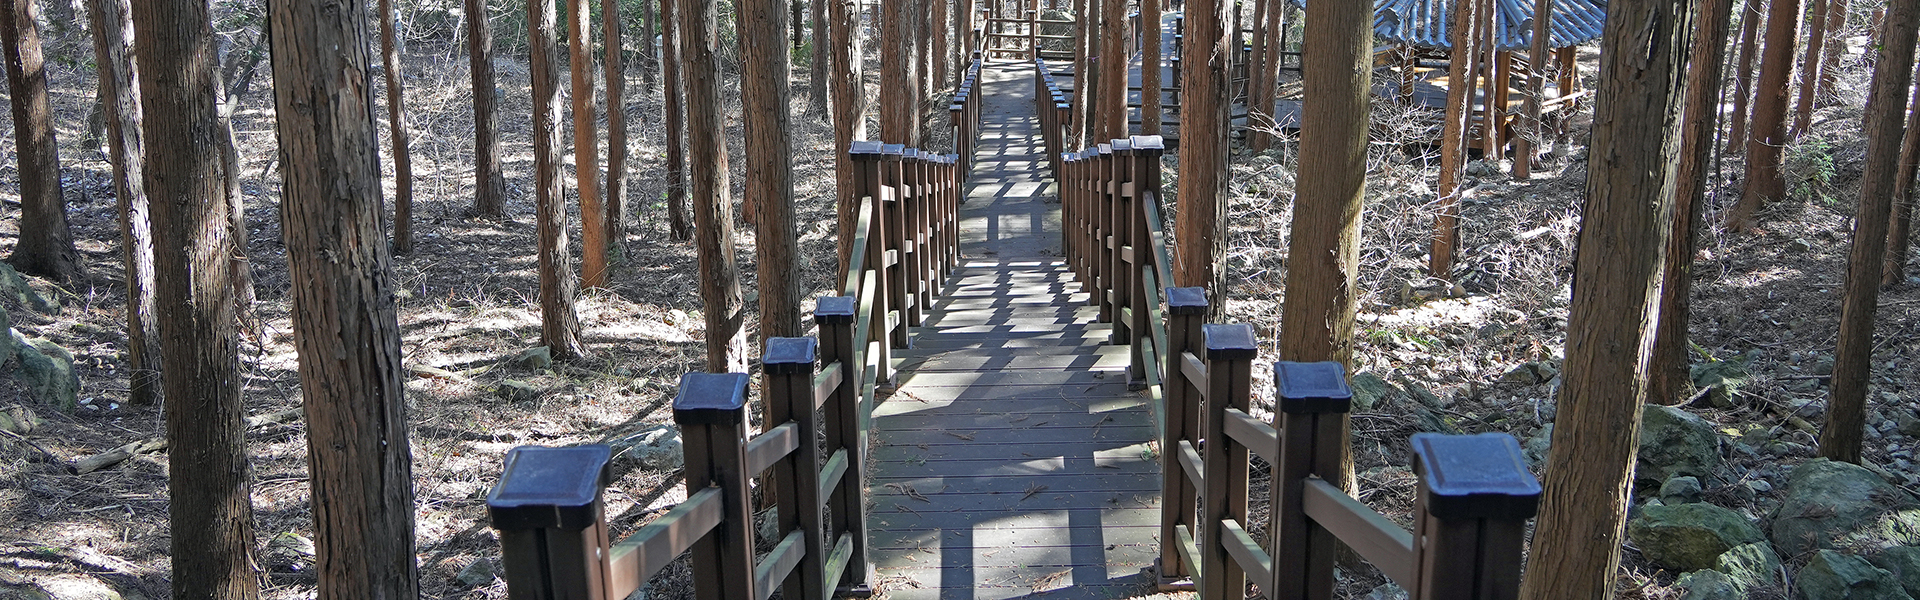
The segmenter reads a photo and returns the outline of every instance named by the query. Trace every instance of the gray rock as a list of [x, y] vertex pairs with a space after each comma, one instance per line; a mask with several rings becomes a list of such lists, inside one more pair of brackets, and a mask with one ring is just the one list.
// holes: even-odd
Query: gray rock
[[1812, 246], [1810, 242], [1804, 239], [1796, 238], [1789, 242], [1788, 246], [1788, 250], [1794, 252], [1806, 252], [1811, 250]]
[[14, 355], [20, 365], [18, 377], [29, 389], [35, 398], [44, 403], [66, 410], [73, 410], [78, 404], [79, 381], [73, 368], [74, 358], [67, 350], [48, 340], [36, 338], [28, 339], [15, 330], [10, 330]]
[[1356, 374], [1351, 378], [1350, 385], [1352, 393], [1352, 412], [1363, 412], [1372, 410], [1386, 401], [1398, 391], [1393, 385], [1371, 371], [1364, 371]]
[[1814, 458], [1792, 470], [1779, 507], [1773, 513], [1769, 534], [1774, 544], [1783, 554], [1798, 555], [1820, 548], [1849, 547], [1864, 544], [1870, 548], [1920, 544], [1920, 505], [1912, 496], [1859, 465]]
[[553, 365], [550, 350], [546, 345], [521, 351], [511, 360], [514, 365], [529, 369], [538, 370], [549, 368]]
[[1732, 586], [1743, 595], [1750, 595], [1754, 590], [1763, 589], [1774, 585], [1778, 582], [1781, 571], [1781, 562], [1771, 546], [1764, 542], [1756, 542], [1733, 547], [1716, 559], [1715, 570], [1725, 574]]
[[1725, 574], [1712, 570], [1700, 570], [1682, 574], [1674, 585], [1682, 591], [1681, 600], [1740, 600], [1745, 597], [1732, 583]]
[[0, 263], [0, 296], [12, 301], [19, 305], [44, 314], [58, 314], [61, 308], [60, 304], [43, 296], [31, 288], [24, 277], [9, 264]]
[[265, 553], [265, 562], [269, 571], [287, 573], [310, 570], [315, 561], [317, 550], [314, 542], [306, 537], [290, 532], [284, 532], [275, 536], [268, 542]]
[[1896, 410], [1893, 419], [1896, 425], [1896, 430], [1901, 434], [1910, 437], [1920, 437], [1920, 417], [1917, 417], [1909, 411], [1905, 410]]
[[524, 402], [535, 400], [541, 395], [541, 391], [533, 385], [521, 381], [508, 379], [501, 381], [495, 389], [497, 395], [509, 401]]
[[1642, 414], [1639, 452], [1634, 476], [1640, 480], [1664, 481], [1682, 475], [1711, 479], [1724, 465], [1720, 452], [1720, 440], [1713, 424], [1698, 416], [1677, 407], [1654, 405], [1646, 405]]
[[1700, 502], [1703, 490], [1698, 478], [1690, 476], [1678, 476], [1667, 480], [1659, 489], [1659, 498], [1664, 504], [1675, 505]]
[[470, 587], [478, 587], [490, 585], [495, 581], [496, 575], [491, 561], [484, 557], [476, 559], [456, 574], [456, 580]]
[[1376, 587], [1368, 593], [1364, 600], [1407, 600], [1411, 597], [1408, 592], [1393, 583], [1389, 582]]
[[1796, 598], [1803, 600], [1914, 600], [1900, 586], [1892, 574], [1871, 564], [1865, 559], [1822, 549], [1796, 575]]
[[1773, 486], [1768, 482], [1764, 480], [1760, 480], [1756, 479], [1743, 482], [1746, 487], [1756, 493], [1767, 493], [1773, 491]]
[[1886, 549], [1872, 556], [1869, 560], [1875, 566], [1891, 573], [1909, 595], [1920, 595], [1920, 547], [1908, 546], [1900, 546]]
[[42, 578], [34, 582], [51, 600], [122, 600], [123, 597], [119, 591], [106, 583], [92, 577], [73, 575], [60, 575]]
[[1528, 437], [1523, 444], [1523, 453], [1530, 463], [1537, 466], [1545, 463], [1549, 456], [1554, 425], [1550, 423], [1545, 425], [1533, 435]]
[[1648, 506], [1628, 524], [1628, 537], [1650, 561], [1672, 569], [1687, 571], [1713, 568], [1721, 554], [1736, 546], [1764, 540], [1762, 533], [1740, 514], [1712, 504], [1694, 503], [1674, 506]]
[[638, 431], [611, 439], [606, 442], [610, 447], [616, 460], [631, 461], [645, 468], [664, 471], [679, 469], [684, 464], [683, 442], [678, 428], [671, 424], [649, 425]]
[[1817, 357], [1810, 368], [1811, 374], [1822, 376], [1831, 376], [1835, 365], [1835, 360], [1833, 356], [1824, 354]]
[[5, 409], [0, 409], [0, 430], [23, 435], [29, 434], [43, 422], [29, 407], [16, 405]]

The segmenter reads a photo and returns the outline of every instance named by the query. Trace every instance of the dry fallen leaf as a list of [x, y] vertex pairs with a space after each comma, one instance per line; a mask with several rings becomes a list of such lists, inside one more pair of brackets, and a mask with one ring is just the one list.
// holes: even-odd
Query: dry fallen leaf
[[1048, 489], [1048, 486], [1042, 485], [1031, 485], [1026, 491], [1021, 501], [1024, 501]]

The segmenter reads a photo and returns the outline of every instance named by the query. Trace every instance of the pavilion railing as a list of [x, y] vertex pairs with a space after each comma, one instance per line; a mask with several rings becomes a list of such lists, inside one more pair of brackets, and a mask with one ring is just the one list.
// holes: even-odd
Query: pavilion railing
[[[860, 200], [852, 255], [838, 296], [820, 298], [815, 305], [816, 337], [768, 339], [763, 358], [762, 394], [770, 418], [758, 435], [748, 435], [748, 375], [740, 373], [690, 373], [683, 376], [672, 409], [683, 439], [686, 500], [625, 538], [612, 542], [602, 506], [612, 452], [606, 445], [513, 448], [487, 502], [494, 527], [500, 531], [508, 596], [514, 600], [559, 599], [613, 600], [629, 596], [681, 554], [689, 551], [695, 595], [703, 600], [767, 600], [777, 588], [785, 599], [821, 600], [845, 595], [870, 596], [873, 578], [867, 552], [866, 448], [876, 385], [890, 379], [890, 349], [909, 346], [908, 331], [957, 261], [957, 207], [964, 174], [955, 155], [939, 155], [876, 142], [855, 142], [852, 151]], [[769, 475], [776, 489], [777, 541], [758, 561], [748, 480]]]
[[1062, 173], [1061, 157], [1065, 150], [1065, 142], [1071, 122], [1071, 105], [1070, 92], [1064, 91], [1055, 82], [1051, 68], [1044, 59], [1035, 59], [1035, 108], [1042, 134], [1042, 140], [1051, 171], [1056, 174]]

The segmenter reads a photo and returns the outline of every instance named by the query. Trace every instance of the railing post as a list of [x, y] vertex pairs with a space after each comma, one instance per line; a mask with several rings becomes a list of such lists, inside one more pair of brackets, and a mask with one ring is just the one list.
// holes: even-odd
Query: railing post
[[819, 491], [822, 462], [815, 443], [821, 432], [813, 384], [814, 365], [819, 345], [816, 339], [808, 337], [776, 337], [767, 340], [762, 360], [764, 373], [763, 394], [769, 409], [769, 427], [792, 421], [796, 426], [801, 443], [799, 448], [774, 466], [775, 489], [791, 492], [777, 494], [779, 531], [801, 530], [804, 551], [795, 572], [799, 577], [790, 576], [782, 587], [784, 598], [824, 600], [825, 557], [827, 553], [826, 526], [822, 518], [823, 501]]
[[1205, 431], [1202, 453], [1204, 461], [1200, 544], [1201, 576], [1198, 583], [1201, 599], [1222, 600], [1241, 597], [1244, 593], [1247, 575], [1222, 544], [1225, 533], [1224, 520], [1247, 522], [1249, 459], [1247, 449], [1231, 442], [1224, 429], [1227, 408], [1250, 411], [1251, 397], [1251, 362], [1258, 352], [1251, 326], [1244, 324], [1209, 324], [1203, 326], [1208, 376], [1204, 423]]
[[825, 437], [830, 455], [838, 455], [846, 470], [829, 498], [831, 529], [850, 539], [851, 553], [840, 573], [827, 573], [830, 579], [838, 574], [840, 594], [871, 595], [867, 529], [866, 480], [869, 407], [864, 406], [864, 394], [866, 363], [863, 355], [867, 340], [855, 340], [857, 301], [852, 296], [821, 297], [816, 301], [815, 318], [819, 331], [821, 362], [826, 365], [838, 365], [842, 379], [823, 407]]
[[900, 144], [886, 144], [883, 148], [883, 171], [886, 175], [882, 182], [891, 189], [890, 201], [875, 204], [887, 204], [885, 233], [881, 246], [894, 254], [895, 263], [888, 267], [884, 259], [875, 265], [889, 282], [887, 286], [888, 314], [892, 316], [881, 330], [892, 345], [898, 348], [911, 347], [908, 332], [910, 303], [914, 293], [906, 241], [910, 236], [908, 210], [905, 203], [910, 191], [906, 181], [905, 146]]
[[1328, 532], [1311, 521], [1304, 512], [1304, 492], [1307, 478], [1316, 474], [1332, 473], [1340, 469], [1340, 454], [1347, 442], [1345, 417], [1352, 403], [1343, 365], [1336, 362], [1303, 363], [1282, 361], [1273, 365], [1277, 400], [1276, 427], [1280, 440], [1278, 464], [1272, 465], [1270, 521], [1268, 531], [1272, 537], [1274, 582], [1269, 596], [1272, 600], [1331, 599], [1337, 540]]
[[508, 597], [513, 600], [607, 600], [604, 564], [609, 546], [603, 512], [602, 490], [606, 484], [610, 450], [605, 444], [568, 447], [519, 446], [508, 451], [502, 475], [487, 497], [491, 524], [499, 531]]
[[[885, 145], [876, 141], [857, 141], [852, 144], [849, 152], [856, 165], [856, 197], [871, 198], [872, 213], [869, 217], [868, 231], [862, 232], [868, 240], [864, 260], [865, 269], [874, 273], [874, 288], [871, 298], [865, 298], [875, 306], [870, 316], [869, 338], [880, 341], [877, 359], [880, 365], [877, 375], [879, 382], [891, 381], [890, 336], [888, 328], [892, 282], [888, 276], [889, 271], [885, 264], [887, 232], [890, 228], [888, 193], [885, 183]], [[854, 275], [854, 289], [847, 291], [860, 296], [866, 274]], [[861, 350], [865, 349], [866, 340], [861, 340]]]
[[681, 429], [687, 494], [713, 486], [721, 491], [723, 517], [719, 526], [692, 546], [689, 563], [693, 572], [695, 595], [699, 600], [754, 599], [754, 531], [748, 493], [748, 479], [754, 474], [746, 472], [746, 401], [748, 378], [746, 374], [690, 372], [682, 376], [673, 405], [673, 417]]
[[926, 254], [925, 215], [927, 206], [926, 163], [923, 152], [913, 148], [903, 148], [901, 164], [901, 214], [903, 226], [900, 247], [901, 266], [906, 284], [904, 290], [908, 299], [903, 305], [903, 322], [908, 326], [920, 326], [923, 321], [923, 309], [926, 304], [927, 267]]
[[1506, 434], [1446, 435], [1423, 433], [1413, 435], [1414, 469], [1420, 480], [1415, 510], [1416, 583], [1410, 590], [1414, 599], [1425, 600], [1452, 598], [1515, 598], [1519, 588], [1526, 521], [1535, 515], [1542, 487], [1527, 469], [1517, 442]]
[[1114, 161], [1111, 144], [1103, 143], [1098, 145], [1093, 156], [1091, 182], [1093, 189], [1091, 195], [1094, 207], [1087, 216], [1093, 221], [1094, 238], [1093, 263], [1093, 279], [1095, 283], [1095, 292], [1090, 299], [1099, 309], [1099, 322], [1112, 323], [1115, 315], [1111, 292], [1114, 287], [1114, 276], [1112, 272], [1115, 250], [1112, 243], [1113, 168]]
[[[1161, 156], [1164, 151], [1162, 139], [1158, 136], [1134, 136], [1131, 141], [1132, 152], [1129, 182], [1132, 187], [1131, 201], [1133, 205], [1129, 213], [1131, 235], [1130, 241], [1135, 257], [1133, 282], [1129, 287], [1129, 305], [1135, 308], [1129, 327], [1136, 337], [1143, 340], [1151, 334], [1151, 312], [1155, 307], [1150, 305], [1149, 281], [1158, 286], [1167, 286], [1170, 282], [1161, 281], [1155, 269], [1158, 252], [1150, 228], [1160, 224], [1147, 222], [1146, 202], [1159, 202], [1159, 173]], [[1131, 353], [1130, 372], [1144, 385], [1144, 374], [1147, 367], [1140, 343], [1135, 343]]]
[[[948, 160], [950, 172], [950, 183], [943, 218], [945, 268], [942, 275], [942, 292], [946, 279], [959, 267], [959, 241], [958, 210], [966, 192], [966, 181], [970, 172], [970, 159], [964, 160], [958, 155], [951, 155]], [[969, 149], [973, 145], [969, 141]]]
[[1072, 227], [1070, 233], [1074, 250], [1071, 254], [1075, 275], [1088, 295], [1089, 304], [1093, 303], [1097, 288], [1092, 267], [1092, 224], [1088, 216], [1090, 187], [1089, 180], [1090, 164], [1086, 151], [1068, 153], [1065, 157], [1067, 175], [1065, 189], [1072, 207]]
[[[1133, 245], [1135, 203], [1130, 186], [1134, 161], [1131, 139], [1112, 139], [1111, 173], [1108, 184], [1111, 191], [1110, 234], [1113, 240], [1111, 271], [1113, 275], [1110, 290], [1113, 309], [1110, 344], [1130, 344], [1129, 354], [1136, 354], [1143, 348], [1135, 342], [1137, 333], [1134, 329], [1131, 312], [1145, 312], [1132, 303], [1132, 291], [1139, 276], [1138, 254], [1132, 262], [1126, 258], [1127, 249]], [[1130, 359], [1128, 364], [1133, 365], [1138, 360]]]
[[1198, 444], [1200, 417], [1198, 392], [1182, 373], [1183, 354], [1203, 346], [1202, 328], [1208, 309], [1205, 287], [1182, 288], [1167, 288], [1168, 320], [1168, 348], [1162, 349], [1163, 389], [1166, 404], [1165, 421], [1161, 442], [1160, 463], [1163, 485], [1160, 537], [1161, 549], [1156, 565], [1160, 587], [1166, 589], [1197, 574], [1193, 565], [1187, 564], [1179, 546], [1183, 527], [1189, 536], [1197, 531], [1195, 517], [1198, 495], [1194, 482], [1190, 481], [1179, 459], [1183, 442]]

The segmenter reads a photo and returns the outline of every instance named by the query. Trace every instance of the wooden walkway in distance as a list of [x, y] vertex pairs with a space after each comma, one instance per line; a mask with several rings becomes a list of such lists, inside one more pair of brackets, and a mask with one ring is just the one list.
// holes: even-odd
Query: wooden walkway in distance
[[895, 351], [897, 388], [875, 408], [871, 427], [878, 446], [872, 450], [870, 535], [877, 589], [890, 599], [1098, 599], [1156, 597], [1151, 566], [1158, 552], [1160, 475], [1149, 443], [1155, 436], [1146, 393], [1127, 389], [1125, 347], [1105, 345], [1109, 332], [1059, 256], [1059, 212], [1033, 112], [1031, 62], [996, 62], [982, 69], [982, 135], [968, 199], [961, 207], [962, 263], [915, 333], [913, 349]]

